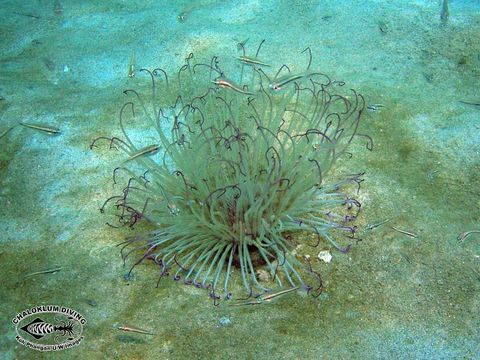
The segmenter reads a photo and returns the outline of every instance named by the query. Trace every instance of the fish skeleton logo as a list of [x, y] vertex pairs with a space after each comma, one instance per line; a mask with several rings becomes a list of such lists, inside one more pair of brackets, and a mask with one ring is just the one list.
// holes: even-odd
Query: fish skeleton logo
[[16, 340], [23, 345], [34, 350], [45, 351], [55, 351], [67, 349], [77, 345], [83, 340], [83, 327], [86, 323], [86, 319], [75, 310], [55, 305], [44, 305], [35, 307], [25, 310], [14, 317], [12, 321], [16, 326]]

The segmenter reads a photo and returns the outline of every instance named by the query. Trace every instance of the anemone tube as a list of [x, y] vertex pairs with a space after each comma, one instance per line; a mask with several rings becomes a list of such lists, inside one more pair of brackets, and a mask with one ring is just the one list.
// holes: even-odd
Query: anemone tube
[[[343, 247], [334, 239], [339, 233], [354, 238], [356, 228], [350, 224], [356, 217], [361, 205], [357, 200], [343, 193], [348, 184], [360, 184], [362, 174], [354, 174], [330, 184], [324, 182], [336, 160], [345, 155], [355, 137], [367, 139], [367, 147], [372, 148], [371, 137], [357, 132], [365, 103], [363, 97], [354, 90], [344, 90], [345, 83], [333, 80], [321, 73], [307, 71], [275, 92], [268, 84], [291, 70], [283, 65], [273, 77], [256, 67], [242, 67], [236, 88], [214, 86], [215, 78], [227, 79], [217, 57], [206, 63], [195, 62], [191, 53], [176, 75], [170, 77], [161, 69], [139, 71], [149, 77], [150, 87], [148, 91], [124, 90], [128, 99], [120, 111], [119, 120], [122, 136], [97, 138], [92, 145], [108, 138], [111, 147], [121, 148], [130, 158], [114, 171], [114, 183], [122, 176], [129, 179], [121, 194], [110, 197], [101, 208], [111, 205], [117, 210], [118, 226], [133, 226], [140, 220], [146, 220], [155, 230], [129, 237], [123, 244], [122, 253], [124, 260], [131, 254], [143, 253], [130, 270], [145, 259], [152, 259], [160, 268], [160, 278], [170, 276], [175, 280], [209, 290], [211, 298], [219, 299], [221, 292], [226, 299], [232, 298], [231, 285], [237, 277], [249, 295], [269, 291], [272, 284], [321, 291], [322, 281], [309, 262], [298, 258], [293, 251], [300, 240], [294, 234], [300, 232], [310, 234], [303, 242], [314, 248], [325, 241], [344, 253], [349, 247]], [[272, 278], [268, 287], [258, 278], [257, 269], [264, 266]], [[141, 150], [153, 147], [159, 153], [143, 155]]]

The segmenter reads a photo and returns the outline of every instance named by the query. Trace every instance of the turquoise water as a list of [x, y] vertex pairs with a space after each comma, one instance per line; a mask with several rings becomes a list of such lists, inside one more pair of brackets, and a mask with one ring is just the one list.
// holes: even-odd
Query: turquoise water
[[[15, 127], [0, 138], [0, 231], [2, 338], [0, 342], [1, 359], [77, 358], [82, 359], [210, 359], [215, 358], [246, 359], [475, 359], [480, 352], [480, 291], [480, 234], [473, 233], [460, 242], [456, 238], [465, 231], [480, 230], [480, 90], [480, 2], [450, 0], [448, 18], [441, 20], [442, 6], [438, 0], [406, 1], [211, 1], [35, 1], [3, 1], [0, 7], [0, 132]], [[364, 112], [360, 130], [374, 138], [374, 149], [370, 153], [359, 140], [349, 150], [354, 156], [339, 160], [336, 171], [346, 173], [366, 172], [358, 197], [363, 206], [356, 223], [360, 239], [346, 255], [324, 242], [310, 252], [313, 268], [322, 274], [325, 288], [318, 300], [298, 291], [258, 306], [214, 306], [204, 291], [164, 279], [156, 289], [158, 269], [147, 262], [136, 267], [132, 277], [125, 277], [130, 267], [124, 266], [117, 245], [136, 230], [114, 229], [104, 224], [111, 219], [97, 211], [112, 193], [112, 169], [119, 164], [119, 152], [88, 148], [94, 138], [103, 135], [121, 135], [117, 117], [124, 100], [123, 90], [142, 87], [142, 76], [128, 77], [133, 51], [136, 69], [162, 67], [170, 74], [183, 65], [190, 51], [200, 58], [234, 59], [238, 54], [237, 43], [246, 41], [250, 50], [266, 38], [260, 54], [270, 63], [302, 71], [308, 60], [301, 52], [309, 45], [313, 59], [312, 66], [362, 93], [371, 109]], [[71, 349], [48, 354], [31, 350], [16, 342], [12, 319], [25, 308], [56, 303], [77, 310], [87, 319], [81, 344]], [[62, 130], [57, 136], [15, 125], [20, 122], [45, 124]], [[122, 324], [153, 331], [154, 336], [118, 330]], [[333, 257], [329, 264], [316, 258], [320, 250], [329, 250]], [[58, 272], [25, 276], [36, 272], [62, 267]], [[390, 221], [371, 230], [366, 227], [386, 220]]]

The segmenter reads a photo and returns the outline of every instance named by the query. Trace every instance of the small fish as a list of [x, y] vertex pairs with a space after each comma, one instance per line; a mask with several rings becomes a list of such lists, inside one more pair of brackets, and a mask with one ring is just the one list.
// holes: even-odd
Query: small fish
[[255, 58], [250, 57], [246, 56], [241, 56], [237, 59], [239, 60], [243, 63], [248, 65], [259, 66], [264, 66], [268, 67], [272, 66]]
[[188, 14], [189, 13], [185, 11], [181, 13], [177, 16], [177, 20], [182, 23], [186, 21]]
[[135, 327], [124, 325], [120, 326], [118, 326], [117, 329], [120, 330], [127, 332], [131, 332], [143, 334], [150, 335], [154, 335], [154, 333], [150, 331]]
[[268, 302], [277, 297], [297, 290], [301, 287], [298, 286], [282, 290], [279, 291], [274, 293], [262, 295], [258, 297], [254, 300], [246, 302], [234, 304], [230, 304], [232, 306], [255, 305], [265, 303], [263, 302]]
[[278, 91], [282, 89], [282, 87], [286, 85], [291, 82], [298, 80], [306, 76], [305, 74], [298, 74], [294, 75], [288, 75], [277, 80], [269, 84], [269, 88], [274, 91]]
[[429, 181], [433, 181], [435, 177], [435, 173], [436, 174], [441, 170], [433, 170], [429, 172], [426, 175], [426, 176]]
[[174, 203], [170, 203], [166, 205], [168, 206], [167, 207], [172, 215], [178, 215], [180, 211]]
[[139, 157], [146, 155], [152, 155], [156, 153], [159, 150], [160, 146], [161, 145], [155, 144], [151, 145], [150, 145], [130, 155], [130, 157], [125, 161], [130, 161]]
[[459, 100], [459, 102], [463, 104], [470, 105], [477, 107], [479, 107], [480, 109], [480, 102], [474, 101], [476, 102], [472, 102]]
[[31, 273], [28, 274], [24, 276], [24, 279], [26, 279], [26, 278], [38, 275], [45, 274], [55, 273], [61, 270], [63, 268], [61, 267], [56, 267], [58, 268], [49, 269], [35, 272]]
[[36, 19], [40, 19], [40, 16], [36, 14], [30, 13], [24, 13], [14, 12], [12, 13], [18, 15], [22, 16], [29, 17]]
[[381, 108], [385, 107], [385, 105], [381, 104], [371, 104], [366, 106], [368, 110], [373, 112], [379, 110]]
[[136, 66], [135, 53], [133, 49], [132, 52], [131, 57], [128, 69], [128, 77], [133, 78], [135, 77], [135, 68]]
[[380, 21], [378, 21], [377, 25], [382, 34], [385, 34], [389, 32], [389, 27], [387, 22], [382, 20]]
[[372, 230], [392, 220], [390, 219], [392, 218], [387, 218], [389, 219], [386, 219], [377, 223], [372, 224], [368, 224], [366, 227], [367, 230]]
[[0, 139], [2, 138], [10, 132], [15, 126], [11, 126], [13, 127], [10, 127], [6, 129], [0, 133]]
[[48, 133], [48, 134], [53, 135], [60, 134], [60, 129], [54, 127], [37, 124], [26, 123], [20, 122], [19, 124], [25, 127], [37, 130]]
[[213, 81], [211, 82], [222, 88], [228, 88], [239, 93], [249, 95], [253, 95], [253, 93], [246, 91], [242, 89], [237, 85], [230, 81], [222, 78], [220, 78]]
[[414, 233], [403, 230], [397, 228], [392, 226], [391, 228], [396, 231], [398, 232], [406, 235], [413, 238], [417, 238], [418, 236], [415, 234]]
[[440, 18], [443, 23], [446, 23], [449, 17], [448, 0], [443, 0], [441, 14], [440, 13]]
[[54, 3], [54, 7], [53, 9], [55, 14], [57, 15], [61, 15], [63, 12], [63, 7], [60, 1], [58, 0], [56, 0]]
[[458, 235], [457, 239], [459, 242], [463, 242], [468, 236], [474, 233], [480, 233], [480, 230], [470, 230], [472, 231], [467, 231]]

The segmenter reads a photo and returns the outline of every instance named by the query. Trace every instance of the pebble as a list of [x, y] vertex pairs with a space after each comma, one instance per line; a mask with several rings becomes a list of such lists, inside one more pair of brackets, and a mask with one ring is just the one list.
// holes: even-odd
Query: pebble
[[222, 326], [229, 326], [231, 324], [231, 320], [228, 317], [224, 316], [219, 319], [219, 324]]
[[323, 250], [325, 251], [321, 251], [318, 255], [318, 258], [323, 261], [327, 263], [330, 263], [332, 259], [332, 256], [328, 250]]
[[265, 282], [271, 281], [270, 280], [270, 273], [268, 271], [261, 269], [260, 269], [256, 271], [256, 275], [260, 281]]

